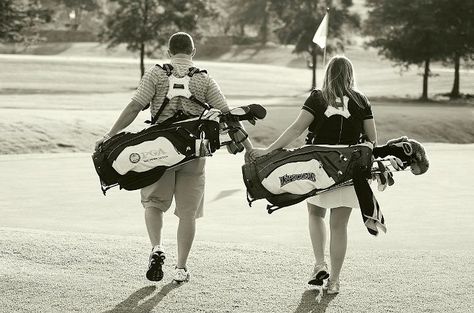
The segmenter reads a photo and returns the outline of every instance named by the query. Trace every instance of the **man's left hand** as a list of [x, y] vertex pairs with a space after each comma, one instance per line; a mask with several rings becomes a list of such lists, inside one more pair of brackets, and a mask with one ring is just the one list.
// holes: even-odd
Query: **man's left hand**
[[111, 135], [105, 134], [102, 138], [98, 139], [95, 144], [95, 151], [97, 151], [100, 145], [107, 140], [108, 140], [112, 137], [109, 136]]

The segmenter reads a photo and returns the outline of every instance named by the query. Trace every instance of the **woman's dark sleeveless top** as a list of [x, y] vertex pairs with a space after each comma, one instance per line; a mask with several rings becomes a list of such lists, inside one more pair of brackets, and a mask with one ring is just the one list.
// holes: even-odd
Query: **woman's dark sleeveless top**
[[363, 109], [350, 97], [344, 97], [345, 109], [337, 109], [328, 105], [324, 99], [321, 90], [314, 90], [305, 102], [302, 109], [311, 113], [315, 118], [308, 128], [309, 132], [306, 140], [306, 144], [337, 144], [350, 145], [359, 143], [364, 135], [363, 122], [364, 120], [373, 118], [371, 108], [368, 99], [361, 94], [356, 92], [357, 100], [363, 105]]

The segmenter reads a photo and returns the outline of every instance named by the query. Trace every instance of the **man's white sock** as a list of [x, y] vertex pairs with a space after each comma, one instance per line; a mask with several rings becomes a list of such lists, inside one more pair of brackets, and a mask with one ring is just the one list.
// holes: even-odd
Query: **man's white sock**
[[162, 245], [159, 244], [154, 246], [152, 251], [154, 252], [161, 251], [159, 252], [164, 252], [164, 249]]

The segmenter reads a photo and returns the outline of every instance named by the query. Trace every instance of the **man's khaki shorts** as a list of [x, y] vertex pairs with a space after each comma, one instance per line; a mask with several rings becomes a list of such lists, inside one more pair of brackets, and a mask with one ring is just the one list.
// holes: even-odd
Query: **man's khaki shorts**
[[180, 218], [199, 218], [203, 216], [203, 209], [205, 182], [205, 158], [199, 158], [178, 167], [173, 170], [166, 171], [159, 181], [141, 189], [141, 200], [142, 204], [145, 209], [154, 208], [166, 212], [170, 207], [174, 196], [176, 206], [174, 214]]

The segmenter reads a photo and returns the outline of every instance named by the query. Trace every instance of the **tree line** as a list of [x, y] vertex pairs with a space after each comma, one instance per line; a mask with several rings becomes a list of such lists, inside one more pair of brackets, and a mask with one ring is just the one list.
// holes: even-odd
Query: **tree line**
[[83, 12], [93, 12], [101, 22], [101, 26], [97, 31], [100, 39], [111, 47], [124, 43], [129, 50], [139, 53], [140, 59], [140, 73], [144, 74], [144, 58], [166, 44], [166, 40], [170, 34], [178, 30], [204, 34], [217, 34], [247, 38], [250, 32], [261, 46], [270, 41], [294, 45], [294, 53], [304, 53], [308, 55], [308, 65], [313, 71], [312, 87], [316, 85], [315, 73], [318, 57], [324, 52], [312, 43], [312, 38], [327, 9], [330, 8], [327, 54], [341, 52], [355, 34], [362, 34], [366, 40], [366, 45], [377, 49], [379, 53], [402, 68], [415, 64], [423, 69], [422, 88], [422, 99], [428, 99], [428, 82], [431, 75], [431, 63], [439, 61], [454, 68], [453, 84], [449, 96], [455, 98], [460, 96], [460, 69], [462, 62], [469, 65], [474, 58], [474, 0], [366, 0], [367, 18], [363, 20], [352, 8], [353, 0], [151, 0], [0, 0], [0, 42], [21, 42], [29, 44], [38, 38], [38, 31], [43, 24], [52, 22], [53, 13], [60, 7], [68, 9], [74, 18], [71, 29], [79, 29]]

